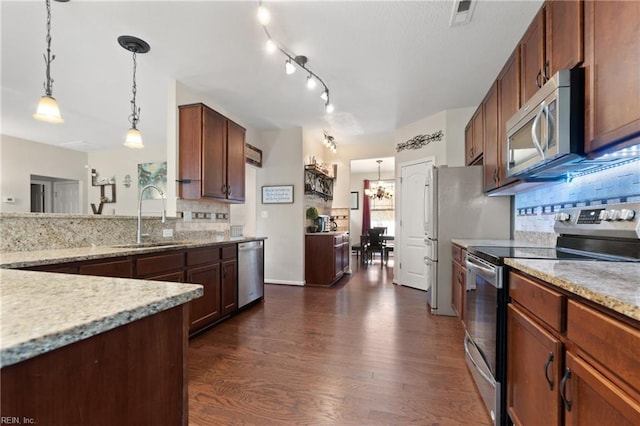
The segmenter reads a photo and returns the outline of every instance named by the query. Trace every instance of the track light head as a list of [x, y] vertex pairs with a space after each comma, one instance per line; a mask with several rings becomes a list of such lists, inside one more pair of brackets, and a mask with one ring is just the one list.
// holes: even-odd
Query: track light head
[[333, 104], [329, 103], [327, 103], [326, 102], [325, 107], [326, 112], [330, 114], [331, 113], [334, 111], [334, 107]]
[[286, 74], [290, 75], [294, 73], [296, 70], [295, 66], [293, 64], [290, 59], [287, 59], [285, 62], [285, 70]]
[[327, 102], [329, 98], [328, 89], [326, 89], [321, 93], [320, 98], [326, 102]]
[[265, 26], [269, 23], [271, 18], [269, 10], [264, 6], [260, 5], [258, 8], [257, 15], [258, 20], [261, 24], [261, 25]]
[[269, 38], [266, 43], [265, 48], [267, 52], [267, 53], [271, 54], [275, 52], [277, 49], [277, 47], [274, 41], [270, 38]]
[[306, 85], [309, 90], [314, 90], [317, 85], [317, 83], [314, 77], [310, 74], [307, 78], [307, 80]]

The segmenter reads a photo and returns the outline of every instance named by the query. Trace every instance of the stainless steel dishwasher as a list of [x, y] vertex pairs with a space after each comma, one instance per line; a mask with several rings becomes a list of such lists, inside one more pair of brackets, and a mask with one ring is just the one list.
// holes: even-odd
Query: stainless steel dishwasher
[[264, 254], [263, 241], [252, 241], [238, 244], [238, 307], [241, 308], [263, 297], [264, 293]]

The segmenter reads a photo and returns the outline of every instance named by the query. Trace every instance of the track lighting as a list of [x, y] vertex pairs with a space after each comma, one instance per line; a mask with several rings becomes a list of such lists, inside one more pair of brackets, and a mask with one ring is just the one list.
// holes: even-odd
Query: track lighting
[[290, 75], [294, 73], [295, 73], [296, 70], [295, 67], [292, 62], [291, 59], [287, 59], [285, 62], [285, 70], [286, 74]]
[[262, 0], [258, 0], [259, 5], [257, 13], [258, 19], [264, 30], [267, 40], [266, 49], [268, 53], [272, 53], [277, 50], [286, 56], [285, 67], [286, 74], [290, 75], [294, 73], [296, 69], [296, 65], [308, 72], [306, 83], [308, 89], [312, 90], [317, 86], [318, 82], [322, 85], [323, 89], [320, 96], [325, 103], [325, 112], [330, 113], [334, 112], [334, 107], [329, 100], [329, 89], [323, 80], [306, 66], [308, 60], [306, 56], [292, 54], [287, 51], [278, 44], [273, 39], [266, 26], [270, 21], [270, 13], [266, 7], [262, 4]]
[[124, 146], [130, 148], [144, 148], [143, 144], [141, 134], [137, 128], [137, 124], [140, 118], [140, 108], [136, 106], [136, 96], [137, 92], [136, 77], [137, 64], [136, 55], [147, 53], [150, 49], [149, 44], [138, 38], [126, 35], [118, 37], [118, 43], [125, 49], [133, 53], [133, 77], [132, 92], [133, 96], [131, 102], [132, 113], [129, 117], [129, 120], [132, 126], [127, 133]]
[[307, 78], [307, 82], [306, 84], [308, 89], [312, 90], [313, 89], [317, 86], [316, 80], [314, 79], [312, 75], [309, 75]]
[[277, 47], [275, 43], [272, 39], [269, 38], [266, 43], [266, 49], [267, 53], [271, 54], [275, 52], [277, 49]]
[[[53, 123], [63, 123], [64, 121], [61, 116], [58, 104], [56, 100], [52, 95], [52, 86], [54, 81], [51, 77], [50, 73], [51, 63], [55, 58], [55, 55], [51, 55], [51, 13], [50, 0], [46, 0], [47, 20], [46, 26], [47, 30], [46, 40], [47, 46], [46, 55], [43, 54], [46, 66], [45, 71], [46, 79], [44, 83], [45, 93], [40, 99], [37, 108], [37, 110], [33, 117], [38, 120]], [[56, 0], [63, 2], [69, 0]]]
[[259, 21], [261, 25], [265, 26], [269, 23], [271, 18], [269, 10], [265, 7], [261, 5], [260, 5], [257, 12], [258, 21]]

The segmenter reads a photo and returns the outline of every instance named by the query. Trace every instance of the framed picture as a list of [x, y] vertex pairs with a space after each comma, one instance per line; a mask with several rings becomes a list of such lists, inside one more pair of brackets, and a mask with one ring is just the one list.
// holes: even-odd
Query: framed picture
[[277, 186], [262, 186], [262, 204], [289, 204], [294, 202], [293, 193], [294, 185], [281, 185]]
[[355, 191], [357, 192], [351, 192], [350, 203], [350, 209], [353, 210], [358, 210], [359, 208], [359, 192]]
[[259, 149], [247, 143], [246, 144], [246, 163], [254, 165], [258, 167], [262, 167], [262, 151]]

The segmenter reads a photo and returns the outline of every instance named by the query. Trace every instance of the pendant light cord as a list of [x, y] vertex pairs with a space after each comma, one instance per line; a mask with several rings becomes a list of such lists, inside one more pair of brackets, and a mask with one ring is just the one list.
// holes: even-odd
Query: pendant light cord
[[140, 108], [136, 108], [136, 96], [137, 92], [136, 77], [137, 63], [136, 56], [136, 52], [134, 49], [133, 54], [133, 74], [132, 93], [133, 97], [131, 101], [132, 110], [132, 114], [129, 116], [129, 120], [133, 128], [136, 129], [137, 122], [139, 121]]
[[46, 37], [47, 49], [47, 53], [43, 55], [45, 61], [46, 67], [45, 71], [46, 75], [46, 80], [43, 85], [45, 92], [46, 96], [52, 96], [52, 85], [54, 81], [50, 75], [50, 66], [51, 62], [55, 59], [55, 55], [51, 55], [51, 42], [52, 38], [50, 34], [51, 30], [51, 11], [50, 0], [46, 0], [47, 18], [47, 33]]

